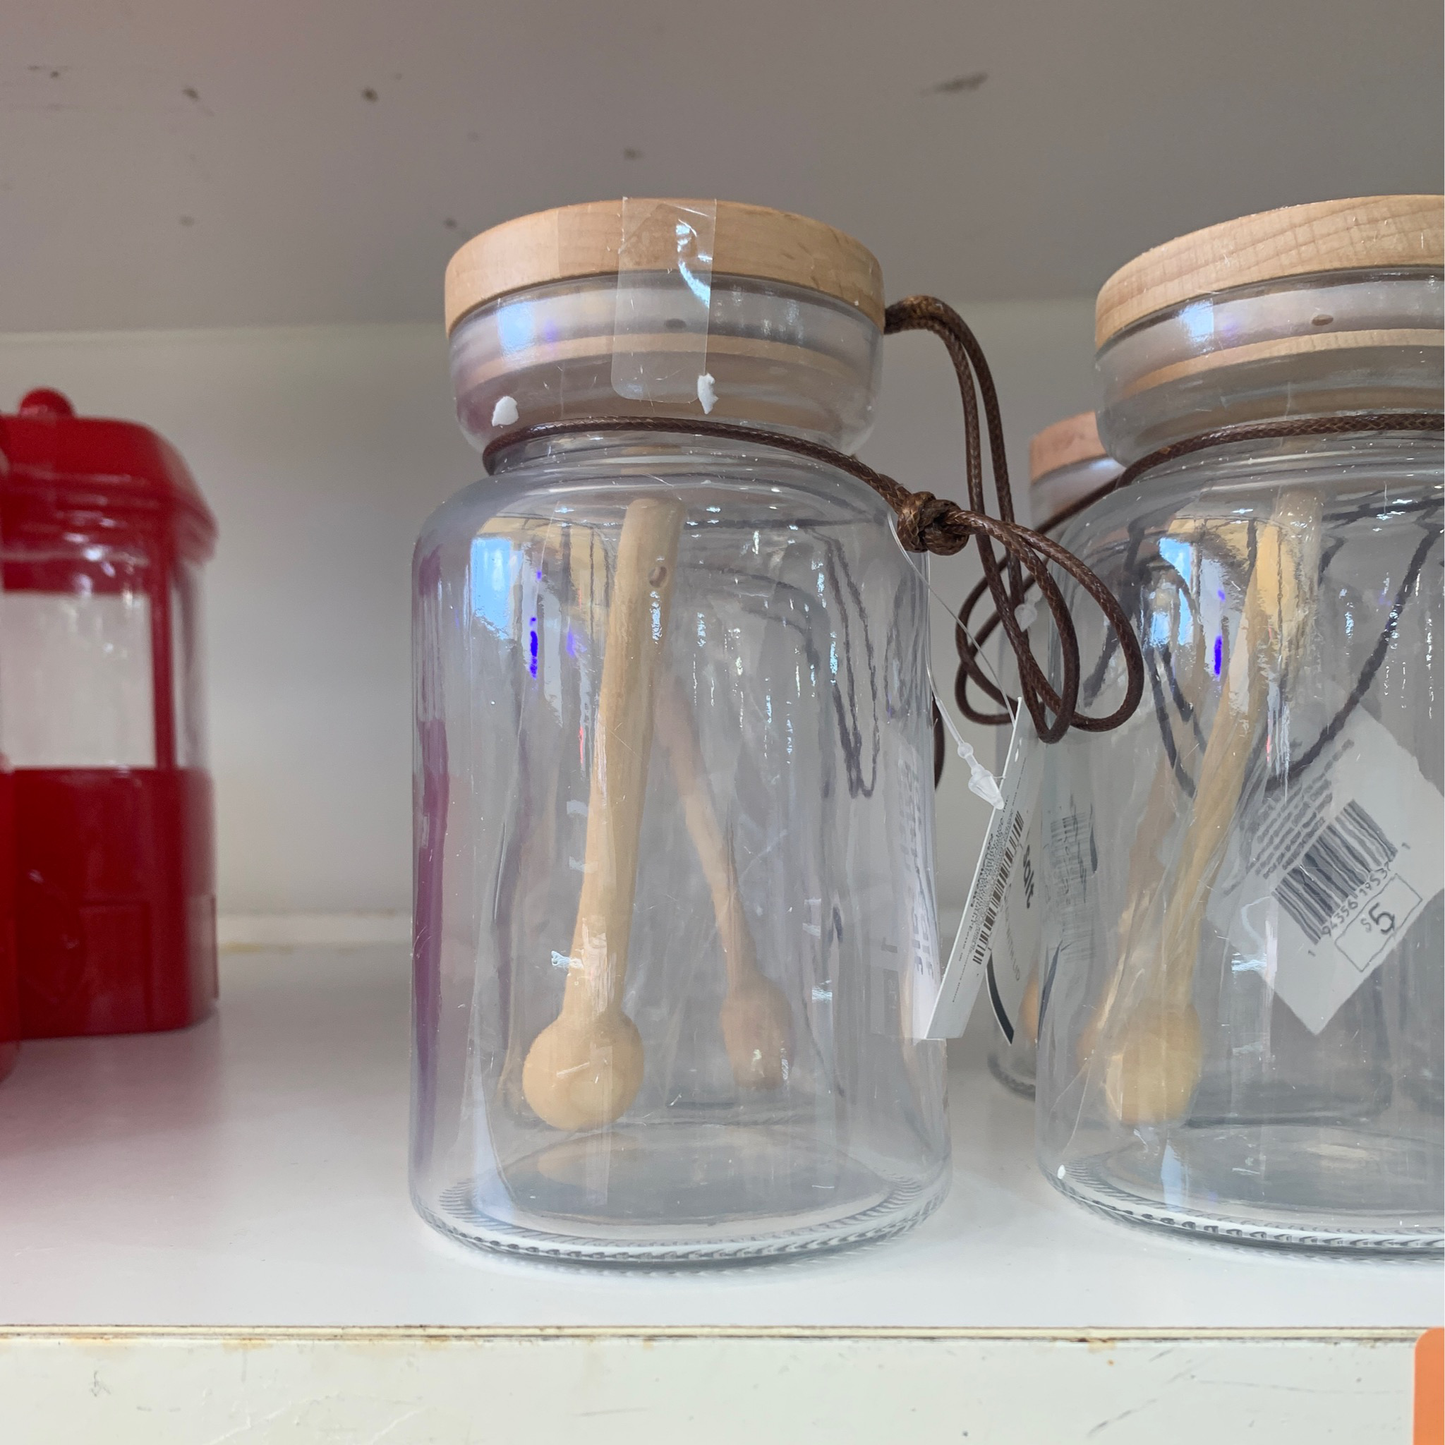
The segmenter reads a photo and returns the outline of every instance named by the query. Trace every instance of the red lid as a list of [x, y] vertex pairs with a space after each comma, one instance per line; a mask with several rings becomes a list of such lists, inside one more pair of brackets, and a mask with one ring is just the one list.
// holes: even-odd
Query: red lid
[[26, 394], [15, 415], [0, 415], [0, 455], [9, 465], [0, 464], [0, 488], [7, 497], [24, 500], [27, 515], [33, 522], [40, 507], [51, 509], [70, 537], [94, 530], [99, 541], [118, 542], [117, 533], [132, 529], [137, 534], [169, 533], [174, 548], [190, 561], [204, 562], [214, 551], [216, 521], [180, 456], [160, 435], [145, 426], [124, 421], [76, 416], [68, 399], [57, 391], [41, 389]]

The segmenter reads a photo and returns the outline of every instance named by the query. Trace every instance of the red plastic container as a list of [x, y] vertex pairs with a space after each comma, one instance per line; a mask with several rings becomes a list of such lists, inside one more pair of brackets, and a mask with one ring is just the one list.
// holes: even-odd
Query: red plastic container
[[[8, 759], [0, 751], [0, 1080], [9, 1075], [17, 1062], [20, 1031], [18, 983], [15, 948], [14, 887], [14, 794], [13, 777]], [[0, 482], [8, 474], [8, 460], [0, 449]]]
[[0, 1080], [9, 1074], [17, 1063], [21, 1033], [15, 931], [15, 838], [14, 827], [15, 795], [13, 774], [0, 756]]
[[21, 1037], [139, 1032], [179, 1028], [206, 1016], [216, 999], [212, 793], [205, 765], [199, 573], [215, 547], [215, 521], [178, 454], [154, 432], [133, 423], [77, 417], [63, 395], [37, 390], [22, 400], [18, 415], [0, 417], [0, 447], [10, 464], [0, 486], [0, 745], [13, 766], [15, 927]]

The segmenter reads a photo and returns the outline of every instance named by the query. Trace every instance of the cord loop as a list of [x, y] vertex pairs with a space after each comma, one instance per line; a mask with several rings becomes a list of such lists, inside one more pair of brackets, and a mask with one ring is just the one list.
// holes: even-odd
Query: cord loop
[[[1142, 476], [1167, 463], [1216, 447], [1246, 442], [1389, 433], [1439, 433], [1445, 429], [1445, 413], [1378, 411], [1233, 424], [1171, 443], [1133, 462], [1118, 476], [1056, 513], [1035, 535], [1049, 535], [1105, 497], [1135, 484]], [[987, 576], [972, 589], [959, 611], [958, 645], [961, 660], [955, 699], [965, 718], [983, 725], [1002, 725], [1012, 721], [1010, 713], [985, 710], [970, 693], [970, 684], [994, 704], [1005, 704], [1004, 697], [972, 662], [978, 652], [1001, 624], [997, 608], [976, 629], [971, 626], [973, 615], [990, 587]], [[1080, 719], [1074, 724], [1095, 731], [1090, 720]], [[1105, 662], [1112, 648], [1106, 648]]]

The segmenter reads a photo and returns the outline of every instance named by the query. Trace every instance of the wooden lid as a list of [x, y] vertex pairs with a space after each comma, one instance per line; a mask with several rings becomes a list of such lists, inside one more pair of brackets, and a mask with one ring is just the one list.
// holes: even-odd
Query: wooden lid
[[1096, 345], [1102, 347], [1111, 337], [1140, 319], [1198, 297], [1260, 282], [1328, 272], [1380, 268], [1445, 265], [1445, 197], [1430, 195], [1396, 195], [1312, 203], [1255, 214], [1190, 233], [1148, 251], [1120, 269], [1103, 284], [1096, 302]]
[[1058, 421], [1035, 435], [1029, 443], [1030, 481], [1035, 481], [1063, 467], [1105, 456], [1106, 452], [1099, 438], [1095, 413], [1089, 411]]
[[[634, 212], [648, 203], [629, 198], [628, 270], [671, 269], [677, 265], [677, 243], [668, 206], [716, 212], [712, 274], [750, 277], [812, 289], [856, 307], [882, 329], [884, 310], [881, 271], [875, 256], [852, 237], [813, 219], [757, 206], [726, 201], [660, 200], [654, 224], [634, 225]], [[475, 236], [452, 257], [446, 272], [445, 309], [448, 332], [470, 310], [507, 293], [559, 280], [608, 275], [617, 272], [624, 201], [617, 199], [580, 204], [520, 217]]]

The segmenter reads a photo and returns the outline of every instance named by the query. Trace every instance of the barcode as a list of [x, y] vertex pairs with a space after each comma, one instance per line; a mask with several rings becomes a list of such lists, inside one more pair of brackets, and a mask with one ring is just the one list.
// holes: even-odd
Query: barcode
[[989, 898], [969, 961], [969, 967], [982, 967], [989, 952], [991, 937], [1006, 896], [1018, 847], [1023, 835], [1026, 821], [1022, 812], [1015, 811], [1012, 815], [1005, 845]]
[[1318, 944], [1331, 930], [1330, 923], [1355, 894], [1389, 866], [1398, 851], [1369, 814], [1353, 800], [1317, 836], [1295, 865], [1281, 878], [1275, 890], [1276, 897], [1313, 944]]

